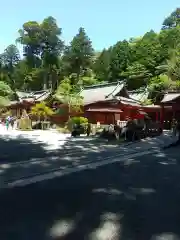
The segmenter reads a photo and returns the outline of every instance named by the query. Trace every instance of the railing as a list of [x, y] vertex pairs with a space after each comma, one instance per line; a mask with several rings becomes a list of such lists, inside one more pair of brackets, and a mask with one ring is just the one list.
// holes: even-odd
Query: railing
[[125, 127], [127, 123], [127, 121], [119, 121], [119, 124], [118, 124], [120, 127], [121, 128]]

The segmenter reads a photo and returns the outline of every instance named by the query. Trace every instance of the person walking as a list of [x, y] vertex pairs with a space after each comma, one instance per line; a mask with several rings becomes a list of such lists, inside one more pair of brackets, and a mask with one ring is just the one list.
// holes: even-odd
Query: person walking
[[92, 124], [88, 123], [87, 128], [87, 136], [90, 136], [91, 130], [91, 125]]
[[176, 137], [177, 129], [177, 123], [176, 119], [173, 119], [172, 121], [171, 128], [173, 138], [175, 135]]
[[179, 145], [180, 143], [180, 120], [178, 120], [177, 123], [176, 127], [177, 133], [176, 133], [178, 136], [177, 144]]
[[10, 118], [10, 124], [13, 131], [14, 128], [15, 118], [13, 117]]
[[5, 121], [5, 124], [7, 131], [9, 128], [10, 117], [7, 117]]

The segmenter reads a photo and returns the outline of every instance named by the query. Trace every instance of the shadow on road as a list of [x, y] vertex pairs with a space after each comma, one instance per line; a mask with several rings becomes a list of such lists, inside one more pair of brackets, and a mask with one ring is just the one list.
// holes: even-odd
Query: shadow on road
[[122, 163], [117, 163], [92, 170], [85, 171], [60, 178], [17, 189], [7, 190], [0, 193], [0, 239], [17, 240], [47, 240], [51, 239], [56, 240], [79, 240], [83, 239], [94, 240], [110, 239], [115, 240], [131, 240], [167, 239], [172, 240], [179, 239], [180, 233], [179, 222], [180, 224], [180, 165], [173, 152], [166, 151], [155, 154], [143, 156], [135, 159], [129, 159]]
[[[123, 155], [132, 153], [135, 151], [143, 151], [143, 142], [142, 145], [138, 144], [133, 144], [133, 147], [125, 146], [113, 142], [106, 142], [99, 139], [93, 138], [69, 138], [62, 140], [58, 140], [52, 146], [45, 143], [45, 142], [35, 140], [29, 138], [24, 135], [20, 135], [18, 138], [12, 137], [0, 138], [0, 187], [5, 183], [21, 178], [51, 171], [54, 169], [66, 170], [64, 169], [71, 167], [76, 167], [96, 161], [101, 161], [108, 157], [110, 158], [114, 155], [118, 154]], [[150, 143], [152, 148], [157, 148], [157, 144], [154, 144], [153, 141], [149, 141], [149, 145]], [[50, 135], [50, 138], [52, 138], [56, 135]]]

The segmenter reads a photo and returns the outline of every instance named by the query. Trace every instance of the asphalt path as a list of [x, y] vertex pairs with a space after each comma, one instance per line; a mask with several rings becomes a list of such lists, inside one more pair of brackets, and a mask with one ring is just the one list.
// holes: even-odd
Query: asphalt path
[[0, 141], [0, 189], [6, 184], [15, 180], [50, 172], [56, 169], [63, 171], [70, 168], [75, 168], [95, 162], [100, 162], [111, 158], [117, 156], [119, 157], [132, 154], [138, 151], [144, 151], [143, 144], [135, 145], [121, 145], [109, 142], [110, 143], [93, 138], [68, 138], [56, 133], [47, 132], [35, 133], [34, 132], [26, 133], [11, 132], [1, 136]]
[[121, 161], [96, 168], [82, 171], [51, 180], [45, 181], [19, 188], [8, 189], [0, 191], [0, 239], [7, 240], [59, 240], [63, 239], [114, 240], [134, 240], [167, 239], [171, 240], [180, 239], [180, 168], [179, 147], [175, 147], [144, 155], [145, 156], [128, 157]]

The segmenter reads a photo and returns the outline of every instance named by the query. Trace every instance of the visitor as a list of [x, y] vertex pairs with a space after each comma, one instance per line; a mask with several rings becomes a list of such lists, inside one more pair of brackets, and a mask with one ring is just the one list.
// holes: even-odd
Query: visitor
[[176, 129], [178, 137], [177, 143], [180, 144], [180, 120], [178, 120], [177, 123]]
[[15, 118], [13, 117], [11, 117], [10, 119], [10, 123], [13, 130], [14, 128]]
[[91, 125], [92, 124], [88, 123], [87, 128], [87, 136], [89, 136], [91, 132]]
[[10, 117], [8, 116], [5, 121], [6, 129], [8, 130], [9, 129]]
[[175, 135], [176, 137], [177, 129], [177, 122], [174, 118], [172, 121], [171, 128], [173, 138]]

